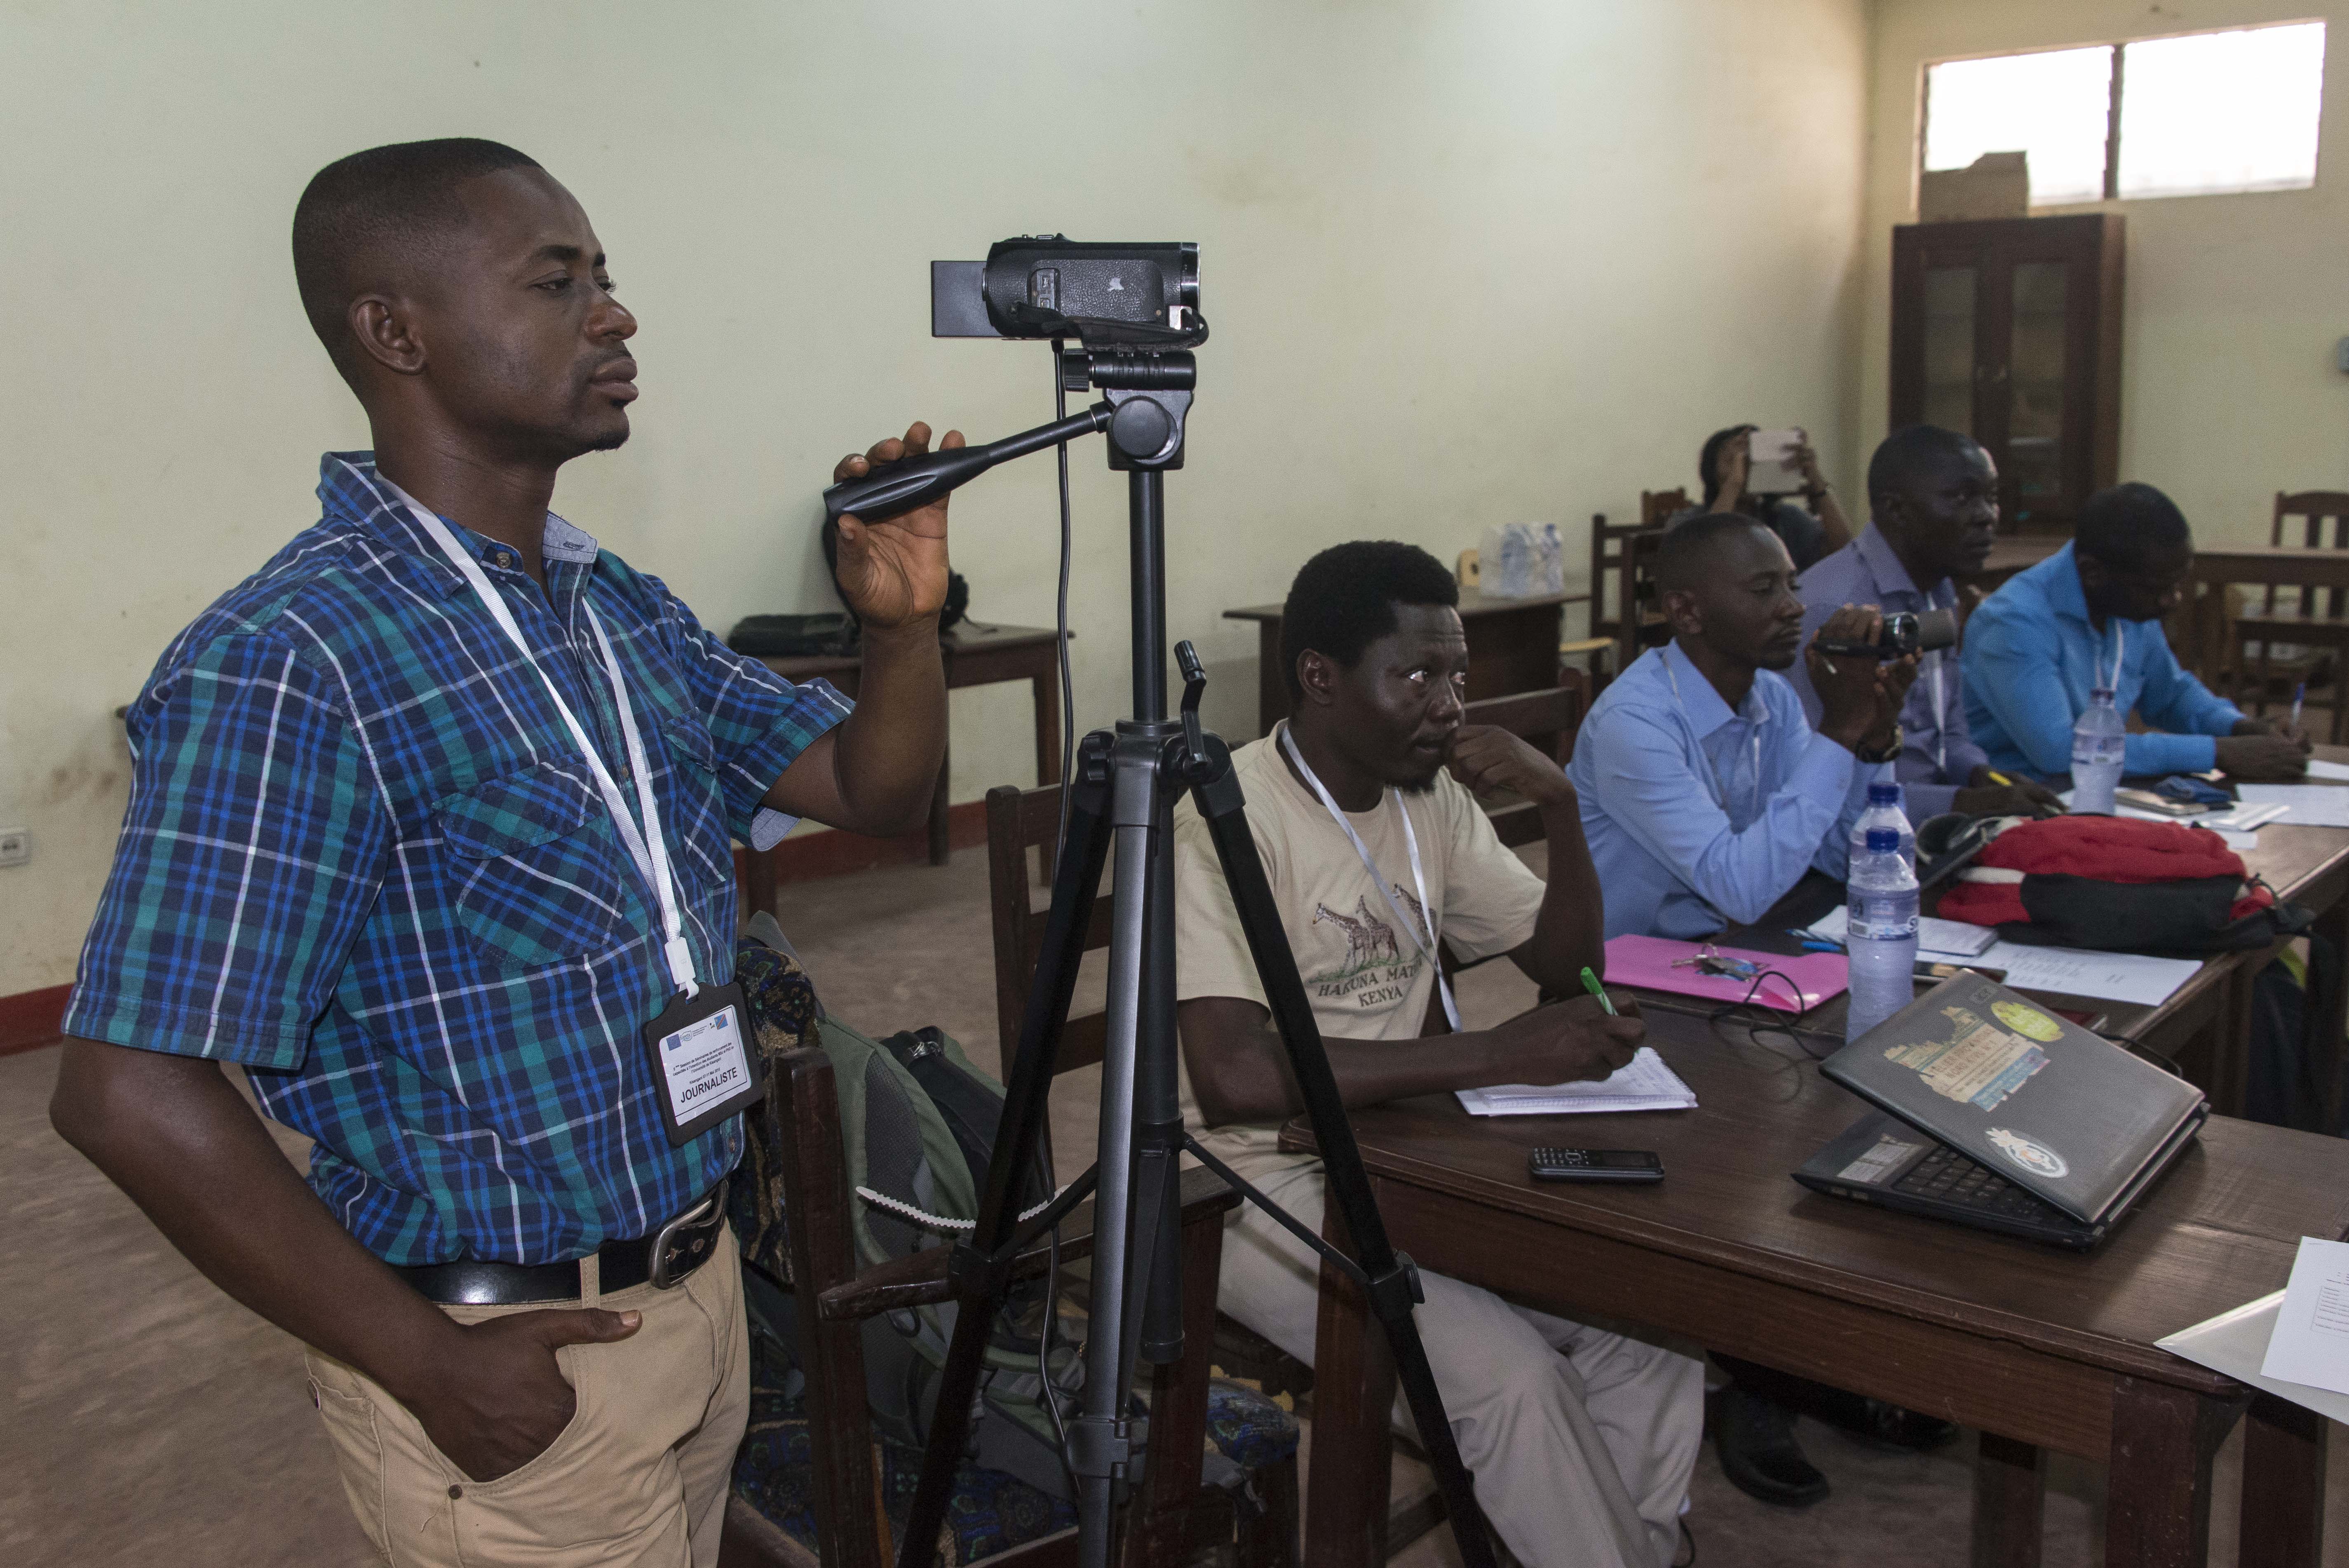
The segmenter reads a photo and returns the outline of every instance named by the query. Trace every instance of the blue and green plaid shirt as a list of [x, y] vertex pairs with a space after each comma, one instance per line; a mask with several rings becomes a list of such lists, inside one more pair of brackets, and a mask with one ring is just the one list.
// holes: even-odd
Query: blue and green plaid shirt
[[[136, 768], [125, 826], [64, 1022], [67, 1033], [128, 1046], [242, 1063], [271, 1115], [317, 1140], [310, 1183], [353, 1235], [387, 1262], [407, 1265], [470, 1257], [528, 1263], [569, 1259], [658, 1227], [734, 1166], [742, 1147], [739, 1117], [672, 1149], [639, 1029], [667, 1000], [658, 912], [542, 682], [359, 452], [323, 459], [323, 518], [206, 611], [168, 649], [127, 719]], [[721, 645], [672, 594], [551, 514], [543, 534], [544, 594], [502, 545], [458, 528], [632, 800], [626, 748], [585, 608], [592, 601], [626, 670], [684, 904], [685, 930], [704, 981], [730, 980], [737, 904], [730, 839], [768, 840], [760, 801], [777, 776], [848, 710], [825, 684], [794, 687]]]

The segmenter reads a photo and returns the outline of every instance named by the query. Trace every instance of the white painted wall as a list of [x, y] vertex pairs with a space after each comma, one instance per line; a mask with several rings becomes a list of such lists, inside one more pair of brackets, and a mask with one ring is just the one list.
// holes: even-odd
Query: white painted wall
[[[295, 197], [317, 166], [362, 146], [438, 134], [484, 134], [532, 151], [584, 200], [642, 327], [635, 440], [567, 474], [557, 506], [725, 627], [748, 611], [830, 607], [814, 535], [815, 497], [837, 455], [922, 417], [987, 439], [1049, 417], [1043, 348], [926, 337], [926, 264], [1019, 232], [1199, 241], [1210, 322], [1188, 470], [1171, 481], [1174, 631], [1198, 639], [1217, 674], [1211, 715], [1235, 734], [1254, 732], [1254, 628], [1219, 619], [1223, 607], [1278, 597], [1307, 554], [1349, 536], [1403, 536], [1449, 557], [1495, 521], [1557, 520], [1579, 550], [1586, 518], [1690, 478], [1702, 437], [1731, 420], [1808, 423], [1837, 472], [1853, 471], [1862, 150], [1868, 66], [1863, 0], [1508, 0], [913, 4], [297, 4], [285, 0], [135, 5], [0, 0], [0, 312], [11, 352], [0, 395], [0, 824], [35, 830], [36, 863], [0, 874], [0, 994], [66, 981], [111, 853], [129, 765], [112, 716], [180, 626], [311, 520], [317, 453], [366, 441], [366, 429], [297, 309], [285, 240]], [[1050, 461], [1038, 458], [958, 497], [954, 547], [981, 619], [1049, 625], [1056, 542]], [[1125, 707], [1124, 489], [1091, 451], [1076, 463], [1079, 723], [1101, 724]], [[1006, 686], [955, 697], [956, 798], [1032, 778], [1025, 691]]]
[[2307, 18], [2328, 21], [2325, 102], [2317, 184], [2306, 191], [2127, 201], [2038, 212], [2122, 212], [2127, 220], [2119, 477], [2158, 485], [2180, 504], [2202, 541], [2265, 544], [2277, 490], [2349, 489], [2349, 378], [2333, 369], [2333, 346], [2349, 328], [2349, 5], [2338, 0], [1878, 0], [1876, 9], [1867, 220], [1865, 323], [1859, 387], [1863, 454], [1887, 430], [1891, 225], [1913, 221], [1919, 93], [1924, 64], [1935, 59]]

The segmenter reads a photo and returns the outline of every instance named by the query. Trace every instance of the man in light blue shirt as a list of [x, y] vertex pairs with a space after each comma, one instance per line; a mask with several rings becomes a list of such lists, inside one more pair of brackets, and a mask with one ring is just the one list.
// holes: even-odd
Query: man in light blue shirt
[[2178, 604], [2193, 559], [2190, 530], [2175, 503], [2148, 484], [2127, 483], [2097, 493], [2084, 505], [2072, 543], [2002, 586], [1970, 618], [1961, 657], [1969, 726], [1993, 766], [2054, 779], [2070, 773], [2073, 725], [2097, 687], [2113, 688], [2117, 708], [2160, 732], [2128, 735], [2125, 768], [2129, 776], [2222, 769], [2238, 780], [2283, 780], [2302, 776], [2308, 742], [2303, 732], [2245, 716], [2181, 668], [2166, 640], [2160, 618]]
[[[1939, 427], [1915, 424], [1891, 433], [1872, 455], [1867, 477], [1872, 522], [1860, 537], [1804, 571], [1798, 591], [1806, 607], [1803, 628], [1806, 642], [1844, 604], [1875, 605], [1887, 614], [1954, 610], [1958, 598], [1953, 578], [1981, 570], [1994, 540], [1998, 512], [1996, 469], [1988, 453], [1970, 437]], [[1912, 823], [1954, 810], [1975, 815], [2029, 815], [2054, 803], [2054, 795], [2033, 782], [2004, 786], [1992, 778], [1988, 758], [1969, 732], [1957, 649], [1920, 653], [1920, 675], [1901, 712], [1902, 753], [1894, 768]], [[1806, 670], [1799, 663], [1787, 673], [1811, 723], [1820, 723], [1823, 707]]]
[[[1824, 705], [1821, 729], [1814, 732], [1782, 671], [1804, 656], [1803, 608], [1787, 550], [1767, 528], [1740, 514], [1706, 514], [1672, 526], [1660, 545], [1654, 570], [1673, 642], [1645, 653], [1606, 690], [1584, 722], [1570, 768], [1593, 864], [1606, 895], [1606, 932], [1697, 938], [1758, 919], [1814, 865], [1840, 877], [1847, 857], [1847, 837], [1870, 783], [1888, 778], [1899, 748], [1897, 718], [1917, 671], [1914, 656], [1888, 663], [1807, 653]], [[1874, 608], [1841, 608], [1825, 623], [1830, 639], [1873, 642], [1881, 622]]]

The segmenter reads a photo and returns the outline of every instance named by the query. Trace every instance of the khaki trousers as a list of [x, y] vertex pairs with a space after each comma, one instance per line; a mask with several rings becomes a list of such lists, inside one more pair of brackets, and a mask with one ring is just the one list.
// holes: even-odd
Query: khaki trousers
[[555, 1355], [576, 1397], [575, 1415], [548, 1449], [521, 1468], [489, 1482], [473, 1482], [440, 1454], [415, 1417], [372, 1379], [314, 1350], [305, 1356], [311, 1386], [357, 1521], [384, 1563], [409, 1568], [716, 1568], [732, 1461], [747, 1424], [749, 1357], [738, 1252], [730, 1232], [720, 1236], [715, 1256], [681, 1284], [666, 1292], [645, 1283], [606, 1296], [591, 1288], [580, 1301], [506, 1307], [447, 1306], [450, 1318], [467, 1324], [543, 1307], [594, 1306], [643, 1314], [637, 1333], [617, 1343], [560, 1346]]
[[[1679, 1543], [1678, 1518], [1702, 1437], [1702, 1362], [1646, 1343], [1513, 1304], [1479, 1287], [1422, 1270], [1425, 1302], [1413, 1313], [1458, 1444], [1475, 1481], [1476, 1497], [1508, 1551], [1527, 1568], [1669, 1568]], [[1252, 1205], [1244, 1205], [1227, 1227], [1218, 1299], [1222, 1310], [1299, 1358], [1311, 1361], [1317, 1332], [1319, 1258]], [[1264, 1157], [1234, 1168], [1310, 1229], [1320, 1228], [1327, 1186], [1319, 1161], [1294, 1167]], [[1398, 1431], [1416, 1433], [1399, 1389], [1392, 1418]]]

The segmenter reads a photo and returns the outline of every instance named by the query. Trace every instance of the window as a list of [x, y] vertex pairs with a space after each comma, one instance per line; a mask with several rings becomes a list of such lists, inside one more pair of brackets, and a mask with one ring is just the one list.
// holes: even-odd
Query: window
[[2299, 189], [2315, 182], [2325, 24], [2310, 22], [1938, 63], [1928, 66], [1922, 166], [1929, 171], [1963, 168], [1985, 152], [2023, 151], [2027, 153], [2033, 206], [2135, 198]]

